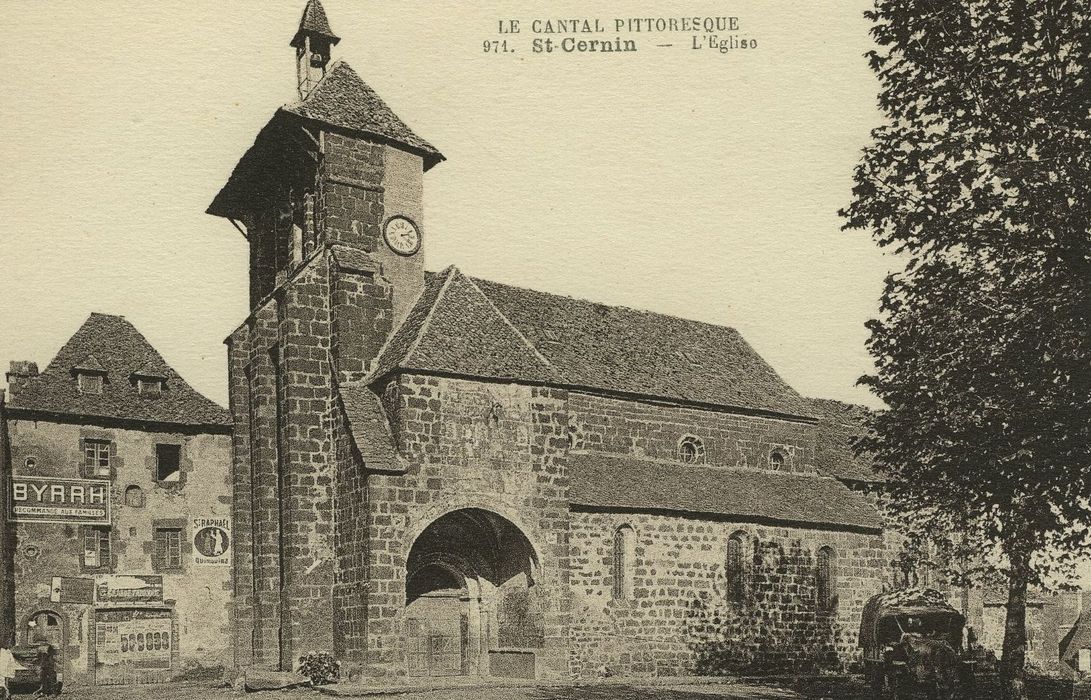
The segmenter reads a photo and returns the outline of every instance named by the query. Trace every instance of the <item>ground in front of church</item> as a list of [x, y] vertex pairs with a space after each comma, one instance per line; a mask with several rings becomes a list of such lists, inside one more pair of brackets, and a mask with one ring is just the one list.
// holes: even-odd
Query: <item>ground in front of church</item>
[[[362, 695], [372, 700], [551, 700], [870, 700], [871, 696], [860, 680], [849, 676], [777, 683], [757, 683], [729, 682], [722, 679], [657, 679], [648, 684], [622, 682], [613, 680], [585, 685], [565, 685], [549, 687], [461, 687], [433, 690], [404, 691], [394, 694]], [[106, 686], [65, 689], [60, 698], [75, 700], [240, 700], [324, 700], [335, 696], [354, 697], [337, 691], [351, 690], [360, 686], [339, 686], [321, 689], [301, 688], [288, 690], [245, 693], [203, 682], [176, 682], [156, 685]], [[1084, 695], [1074, 694], [1071, 681], [1031, 680], [1028, 686], [1031, 700], [1070, 700]], [[997, 696], [992, 682], [980, 682], [974, 700], [994, 700]], [[30, 699], [32, 695], [14, 695], [15, 699]]]

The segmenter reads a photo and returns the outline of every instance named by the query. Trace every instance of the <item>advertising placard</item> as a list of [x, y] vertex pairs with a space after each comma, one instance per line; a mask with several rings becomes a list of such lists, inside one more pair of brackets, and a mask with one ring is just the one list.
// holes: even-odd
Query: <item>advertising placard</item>
[[193, 562], [198, 565], [230, 565], [231, 529], [230, 518], [193, 518]]
[[96, 663], [100, 666], [128, 665], [136, 669], [169, 669], [171, 662], [172, 636], [172, 622], [169, 612], [131, 611], [99, 611], [96, 621]]
[[163, 577], [159, 575], [141, 575], [106, 574], [96, 576], [96, 603], [136, 603], [163, 602]]
[[19, 522], [31, 522], [106, 525], [110, 525], [111, 501], [111, 481], [99, 479], [76, 479], [42, 476], [25, 476], [13, 475], [11, 497], [12, 509], [11, 520]]
[[93, 604], [95, 595], [95, 581], [91, 578], [67, 577], [58, 577], [54, 576], [51, 583], [51, 601], [63, 603]]

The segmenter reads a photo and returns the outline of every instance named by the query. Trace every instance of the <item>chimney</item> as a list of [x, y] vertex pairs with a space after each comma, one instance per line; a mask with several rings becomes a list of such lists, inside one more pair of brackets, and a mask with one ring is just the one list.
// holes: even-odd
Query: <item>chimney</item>
[[37, 363], [30, 361], [10, 361], [9, 371], [5, 375], [8, 386], [7, 401], [11, 403], [15, 402], [19, 394], [25, 386], [27, 381], [32, 378], [38, 376], [39, 372]]

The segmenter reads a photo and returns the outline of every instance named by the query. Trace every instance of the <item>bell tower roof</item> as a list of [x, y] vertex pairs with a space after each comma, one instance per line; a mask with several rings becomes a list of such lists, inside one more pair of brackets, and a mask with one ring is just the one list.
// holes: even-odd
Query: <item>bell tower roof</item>
[[308, 0], [303, 12], [298, 29], [290, 43], [292, 47], [301, 48], [304, 44], [304, 40], [307, 35], [323, 37], [328, 40], [331, 44], [336, 45], [341, 39], [332, 32], [325, 10], [319, 0]]

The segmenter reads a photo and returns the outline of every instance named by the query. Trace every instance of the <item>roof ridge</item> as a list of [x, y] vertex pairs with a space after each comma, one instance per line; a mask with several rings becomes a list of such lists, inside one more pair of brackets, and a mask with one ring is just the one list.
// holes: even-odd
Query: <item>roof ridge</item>
[[[403, 356], [407, 362], [419, 348], [420, 344], [425, 336], [432, 321], [435, 310], [446, 293], [454, 279], [458, 276], [462, 274], [455, 265], [450, 265], [440, 274], [445, 274], [446, 278], [441, 286], [421, 323], [420, 329], [416, 336]], [[389, 337], [393, 339], [393, 334]], [[381, 357], [380, 353], [377, 357]]]
[[[410, 311], [402, 321], [401, 325], [391, 331], [375, 354], [373, 361], [374, 365], [363, 380], [358, 383], [368, 383], [376, 378], [375, 374], [380, 368], [382, 359], [410, 317], [412, 311], [428, 291], [428, 285], [424, 284], [417, 295], [407, 307]], [[406, 358], [411, 351], [415, 349], [419, 341], [420, 336], [423, 331], [423, 321], [422, 324], [422, 331], [418, 332], [417, 337], [410, 346], [405, 355]], [[442, 291], [441, 289], [426, 314], [426, 319], [431, 315]], [[449, 275], [453, 264], [438, 273], [433, 273], [440, 276]], [[331, 355], [331, 365], [336, 369], [336, 365], [333, 361]], [[446, 279], [441, 287], [446, 285]], [[351, 384], [350, 381], [343, 384]]]
[[733, 326], [720, 324], [686, 317], [675, 314], [658, 311], [627, 306], [622, 304], [613, 304], [583, 297], [560, 293], [545, 291], [482, 278], [476, 278], [466, 275], [477, 282], [483, 282], [490, 284], [552, 297], [564, 299], [634, 313], [674, 319], [688, 323], [695, 323], [718, 329], [726, 329], [741, 337], [741, 333]]
[[474, 289], [484, 298], [490, 309], [492, 309], [507, 326], [526, 346], [531, 352], [537, 360], [553, 371], [555, 371], [555, 367], [538, 349], [511, 321], [495, 304], [492, 300], [476, 283], [473, 277], [463, 275]]

